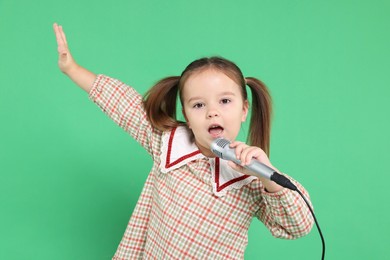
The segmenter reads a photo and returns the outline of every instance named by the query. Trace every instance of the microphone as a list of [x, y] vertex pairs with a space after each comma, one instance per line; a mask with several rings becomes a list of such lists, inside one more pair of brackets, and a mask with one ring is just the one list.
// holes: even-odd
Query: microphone
[[[258, 177], [263, 177], [267, 179], [271, 180], [280, 185], [286, 188], [293, 190], [297, 190], [297, 187], [287, 178], [285, 176], [278, 173], [273, 169], [262, 163], [256, 160], [252, 159], [251, 163], [248, 165], [246, 165], [243, 167], [253, 172]], [[241, 165], [241, 161], [237, 159], [235, 153], [235, 149], [229, 147], [230, 143], [229, 141], [223, 138], [218, 138], [213, 140], [210, 147], [211, 151], [218, 157], [222, 159], [232, 161], [237, 164]]]

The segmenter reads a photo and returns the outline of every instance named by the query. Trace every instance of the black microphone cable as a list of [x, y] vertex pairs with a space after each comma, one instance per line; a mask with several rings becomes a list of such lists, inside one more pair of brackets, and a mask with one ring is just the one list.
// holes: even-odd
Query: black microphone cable
[[324, 260], [325, 254], [325, 241], [320, 227], [313, 210], [305, 197], [299, 189], [286, 177], [276, 172], [274, 172], [271, 177], [271, 180], [279, 184], [280, 185], [289, 189], [297, 192], [302, 198], [306, 204], [310, 211], [312, 215], [316, 225], [318, 231], [321, 238], [322, 246], [322, 255], [321, 259]]
[[305, 197], [298, 188], [297, 190], [296, 188], [296, 192], [302, 197], [309, 209], [312, 215], [316, 225], [318, 231], [321, 238], [322, 244], [322, 255], [321, 259], [324, 260], [325, 256], [325, 242], [321, 229], [314, 213], [309, 203]]

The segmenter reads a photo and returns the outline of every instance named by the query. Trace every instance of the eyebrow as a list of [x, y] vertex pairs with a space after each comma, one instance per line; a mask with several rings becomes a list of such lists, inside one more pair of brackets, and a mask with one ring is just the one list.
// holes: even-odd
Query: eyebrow
[[[223, 92], [218, 95], [220, 96], [234, 96], [236, 95], [232, 92], [228, 91], [224, 92]], [[202, 99], [202, 97], [198, 96], [197, 96], [190, 98], [187, 102], [189, 103], [195, 100]]]

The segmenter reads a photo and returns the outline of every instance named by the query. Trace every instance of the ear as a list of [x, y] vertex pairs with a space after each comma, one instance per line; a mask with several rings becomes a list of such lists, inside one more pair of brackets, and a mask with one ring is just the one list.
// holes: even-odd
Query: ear
[[182, 108], [182, 113], [186, 121], [188, 128], [191, 129], [191, 127], [189, 123], [188, 119], [185, 112], [184, 108]]
[[243, 104], [243, 111], [242, 118], [242, 122], [245, 122], [248, 114], [249, 108], [249, 104], [248, 100], [245, 100]]

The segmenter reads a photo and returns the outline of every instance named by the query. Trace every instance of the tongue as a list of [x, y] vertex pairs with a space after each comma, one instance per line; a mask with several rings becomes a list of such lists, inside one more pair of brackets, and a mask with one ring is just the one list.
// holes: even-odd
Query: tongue
[[223, 128], [219, 127], [215, 127], [217, 128], [213, 128], [209, 129], [209, 133], [213, 136], [217, 136], [221, 134], [223, 130]]

